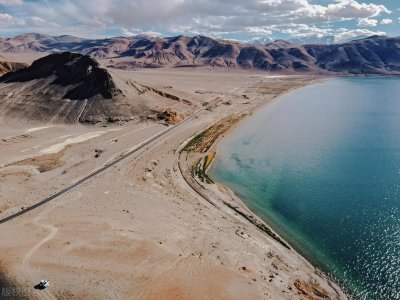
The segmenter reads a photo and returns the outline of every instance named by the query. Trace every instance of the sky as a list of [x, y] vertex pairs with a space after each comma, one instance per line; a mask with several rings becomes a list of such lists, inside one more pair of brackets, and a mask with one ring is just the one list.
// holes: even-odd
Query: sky
[[400, 36], [400, 0], [157, 0], [0, 0], [0, 36], [10, 36], [30, 32], [54, 35], [71, 35], [88, 38], [98, 38], [118, 36], [131, 36], [143, 33], [162, 36], [189, 35], [201, 34], [219, 38], [247, 41], [263, 38], [280, 39], [300, 39], [309, 41], [330, 39], [338, 42], [361, 36], [377, 35]]

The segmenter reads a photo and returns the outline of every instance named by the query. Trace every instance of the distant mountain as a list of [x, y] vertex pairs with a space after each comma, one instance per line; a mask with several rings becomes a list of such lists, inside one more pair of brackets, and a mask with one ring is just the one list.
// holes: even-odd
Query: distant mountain
[[268, 49], [280, 49], [292, 47], [295, 45], [291, 43], [291, 42], [279, 39], [280, 40], [276, 40], [265, 45]]
[[264, 46], [274, 41], [273, 39], [268, 37], [263, 37], [265, 38], [260, 38], [254, 39], [248, 42], [246, 43], [250, 45], [255, 45]]
[[23, 63], [7, 61], [4, 57], [0, 56], [0, 76], [6, 73], [14, 71], [27, 67], [29, 65], [27, 65]]
[[[374, 36], [362, 35], [357, 35], [359, 36], [355, 36], [348, 38], [345, 39], [340, 43], [344, 44], [342, 43], [347, 43], [358, 40], [363, 39], [370, 38], [374, 38]], [[376, 36], [375, 37], [376, 39]]]
[[71, 51], [104, 60], [105, 65], [116, 68], [158, 67], [169, 66], [179, 67], [188, 66], [208, 66], [252, 69], [288, 73], [321, 73], [364, 74], [400, 74], [400, 51], [399, 46], [400, 38], [374, 36], [338, 44], [331, 44], [332, 36], [327, 36], [315, 43], [306, 43], [306, 45], [280, 40], [263, 45], [263, 42], [247, 43], [215, 39], [200, 35], [192, 37], [180, 36], [166, 38], [150, 36], [119, 37], [93, 40], [64, 36], [55, 37], [37, 34], [27, 34], [0, 40], [0, 52], [50, 52]]
[[325, 35], [317, 36], [311, 36], [300, 38], [294, 38], [287, 40], [292, 44], [298, 45], [315, 44], [329, 45], [335, 43], [335, 38], [333, 35], [329, 34]]
[[377, 36], [367, 38], [353, 41], [348, 43], [328, 46], [320, 52], [315, 50], [319, 48], [315, 46], [304, 46], [309, 53], [314, 53], [317, 59], [316, 64], [319, 68], [332, 72], [337, 72], [355, 74], [400, 74], [400, 38], [392, 38]]

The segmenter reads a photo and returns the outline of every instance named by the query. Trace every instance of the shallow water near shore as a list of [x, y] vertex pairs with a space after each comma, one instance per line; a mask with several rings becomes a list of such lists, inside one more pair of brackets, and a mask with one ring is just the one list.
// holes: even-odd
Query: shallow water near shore
[[219, 146], [217, 157], [208, 174], [215, 180], [231, 188], [254, 211], [310, 261], [337, 279], [359, 299], [400, 299], [400, 96], [400, 78], [336, 78], [291, 92], [259, 110], [249, 119], [236, 128]]

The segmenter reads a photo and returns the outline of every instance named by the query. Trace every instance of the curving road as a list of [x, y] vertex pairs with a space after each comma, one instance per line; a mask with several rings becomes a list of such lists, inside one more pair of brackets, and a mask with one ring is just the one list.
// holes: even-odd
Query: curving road
[[84, 177], [80, 179], [56, 193], [50, 196], [43, 199], [35, 204], [25, 208], [25, 209], [15, 213], [0, 220], [0, 224], [10, 221], [39, 207], [67, 193], [76, 187], [86, 182], [92, 178], [106, 171], [113, 166], [124, 160], [133, 154], [137, 152], [147, 146], [154, 141], [168, 133], [173, 130], [183, 125], [188, 122], [201, 112], [207, 108], [203, 107], [195, 112], [183, 121], [160, 132], [148, 139], [138, 145], [119, 158], [112, 162], [108, 163], [92, 172]]

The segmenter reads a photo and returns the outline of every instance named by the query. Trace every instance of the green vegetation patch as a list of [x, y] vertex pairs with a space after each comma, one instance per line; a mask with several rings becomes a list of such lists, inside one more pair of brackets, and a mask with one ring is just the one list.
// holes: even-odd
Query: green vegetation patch
[[207, 166], [207, 156], [200, 159], [196, 164], [192, 166], [191, 173], [191, 175], [195, 178], [197, 177], [201, 182], [205, 183], [210, 184], [214, 183], [212, 179], [206, 174]]
[[207, 152], [217, 139], [222, 135], [247, 114], [240, 114], [238, 115], [233, 115], [226, 118], [218, 122], [214, 125], [208, 128], [202, 132], [198, 134], [184, 147], [183, 151], [204, 153]]

